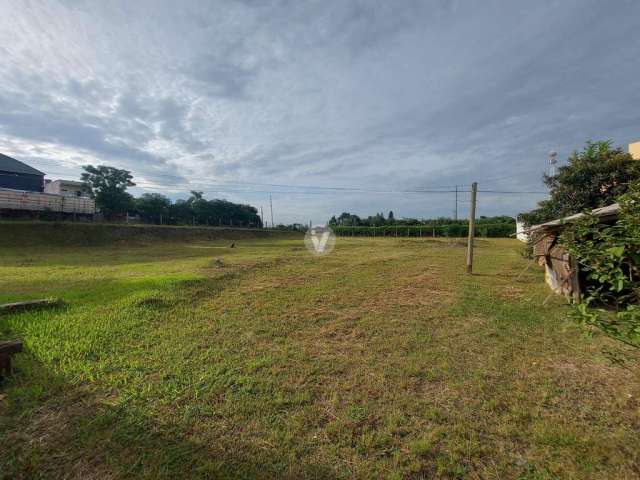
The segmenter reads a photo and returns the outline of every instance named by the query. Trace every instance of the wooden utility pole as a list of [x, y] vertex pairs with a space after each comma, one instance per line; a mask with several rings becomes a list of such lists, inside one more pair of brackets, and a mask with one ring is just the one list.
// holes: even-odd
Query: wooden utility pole
[[475, 224], [476, 206], [477, 186], [477, 182], [473, 182], [471, 189], [471, 203], [469, 217], [468, 239], [467, 256], [466, 269], [468, 274], [472, 273], [473, 267], [473, 250], [474, 246]]
[[454, 216], [454, 220], [458, 221], [458, 187], [456, 184], [455, 189], [455, 205]]
[[275, 227], [274, 226], [273, 215], [273, 208], [272, 199], [272, 195], [270, 194], [269, 198], [270, 202], [271, 218], [271, 228]]

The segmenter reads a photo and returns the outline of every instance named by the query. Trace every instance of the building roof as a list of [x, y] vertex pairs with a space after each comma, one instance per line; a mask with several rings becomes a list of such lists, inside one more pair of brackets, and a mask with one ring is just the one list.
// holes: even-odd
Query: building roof
[[44, 173], [31, 167], [30, 166], [11, 157], [4, 155], [0, 153], [0, 171], [4, 171], [9, 172], [23, 174], [43, 176], [45, 175]]
[[83, 186], [86, 184], [85, 183], [81, 181], [69, 180], [60, 179], [56, 179], [51, 182], [51, 183], [55, 183], [71, 185], [76, 186]]
[[[586, 215], [583, 213], [579, 213], [570, 216], [558, 219], [541, 224], [533, 226], [526, 230], [529, 233], [544, 230], [553, 230], [568, 223], [572, 223]], [[620, 209], [620, 205], [617, 203], [592, 210], [590, 214], [598, 217], [604, 221], [616, 219], [618, 216]]]

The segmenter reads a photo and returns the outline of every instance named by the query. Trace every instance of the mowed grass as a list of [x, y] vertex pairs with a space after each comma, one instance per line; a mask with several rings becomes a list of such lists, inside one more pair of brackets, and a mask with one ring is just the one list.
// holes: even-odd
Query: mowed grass
[[232, 250], [226, 242], [100, 247], [14, 247], [0, 250], [0, 302], [48, 296], [65, 300], [61, 307], [0, 316], [0, 337], [24, 339], [26, 352], [15, 358], [16, 373], [0, 389], [0, 476], [6, 478], [459, 478], [531, 479], [572, 478], [628, 479], [640, 477], [640, 383], [638, 354], [601, 336], [591, 337], [569, 320], [562, 299], [548, 296], [540, 270], [517, 255], [518, 243], [511, 240], [478, 240], [475, 275], [464, 274], [465, 249], [454, 241], [425, 239], [339, 239], [333, 254], [319, 258], [308, 255], [301, 240], [243, 240]]

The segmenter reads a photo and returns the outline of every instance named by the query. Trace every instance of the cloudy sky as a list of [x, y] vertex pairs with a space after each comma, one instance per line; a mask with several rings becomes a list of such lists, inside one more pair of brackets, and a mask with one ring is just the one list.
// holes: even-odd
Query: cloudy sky
[[[558, 151], [560, 161], [588, 139], [611, 139], [620, 146], [640, 138], [640, 2], [635, 0], [369, 1], [326, 0], [314, 1], [60, 1], [0, 0], [0, 151], [45, 171], [48, 178], [78, 178], [81, 164], [106, 164], [132, 170], [139, 185], [133, 193], [161, 192], [178, 199], [192, 189], [206, 191], [205, 195], [267, 207], [271, 191], [276, 222], [320, 222], [345, 210], [364, 215], [393, 209], [397, 216], [426, 217], [453, 214], [453, 193], [409, 193], [418, 190], [446, 190], [478, 180], [480, 190], [544, 192], [540, 179], [550, 150]], [[513, 214], [532, 207], [544, 194], [479, 194], [479, 214]], [[460, 215], [468, 208], [467, 194], [461, 196]]]

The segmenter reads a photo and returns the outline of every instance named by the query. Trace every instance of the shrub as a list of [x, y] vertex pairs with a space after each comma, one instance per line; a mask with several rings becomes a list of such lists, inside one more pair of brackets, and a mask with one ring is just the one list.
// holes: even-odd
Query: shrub
[[598, 327], [608, 335], [640, 348], [640, 181], [630, 185], [629, 191], [618, 198], [621, 209], [618, 220], [614, 225], [600, 225], [598, 217], [588, 214], [562, 233], [560, 240], [579, 264], [581, 271], [585, 273], [586, 285], [582, 302], [576, 305], [575, 316], [583, 323]]

